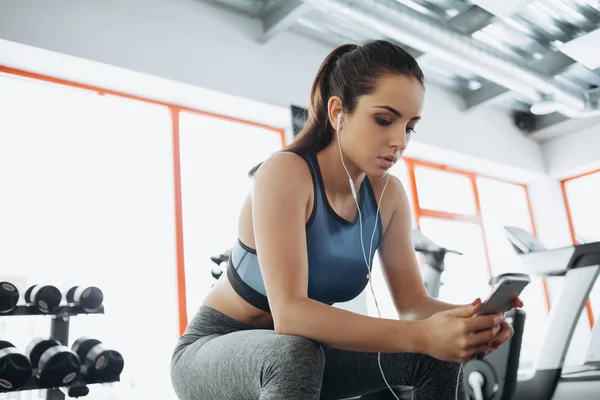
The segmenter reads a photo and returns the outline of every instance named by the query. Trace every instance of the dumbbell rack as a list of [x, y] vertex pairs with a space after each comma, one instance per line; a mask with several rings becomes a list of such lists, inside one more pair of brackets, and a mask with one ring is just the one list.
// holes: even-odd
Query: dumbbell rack
[[[8, 313], [0, 315], [1, 317], [14, 316], [29, 316], [38, 315], [51, 317], [50, 338], [57, 340], [63, 345], [68, 347], [69, 335], [69, 325], [71, 317], [83, 314], [104, 314], [104, 306], [95, 311], [91, 312], [85, 311], [81, 307], [73, 305], [67, 305], [59, 307], [58, 310], [52, 313], [43, 313], [33, 306], [19, 305], [15, 309]], [[109, 383], [118, 382], [119, 378], [109, 382], [97, 382], [87, 380], [81, 375], [72, 382], [63, 387], [50, 387], [42, 386], [37, 379], [38, 369], [34, 366], [31, 378], [27, 384], [17, 391], [24, 391], [46, 389], [46, 400], [64, 400], [66, 395], [70, 397], [81, 397], [86, 396], [89, 392], [88, 385], [99, 383]]]

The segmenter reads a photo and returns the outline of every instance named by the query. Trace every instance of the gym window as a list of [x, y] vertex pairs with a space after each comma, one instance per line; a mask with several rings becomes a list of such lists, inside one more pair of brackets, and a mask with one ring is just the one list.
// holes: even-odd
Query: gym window
[[[94, 396], [108, 395], [129, 398], [167, 398], [172, 396], [169, 365], [177, 339], [188, 323], [187, 309], [192, 314], [214, 281], [210, 274], [210, 256], [231, 246], [231, 238], [235, 236], [235, 215], [223, 215], [214, 211], [224, 207], [238, 208], [247, 189], [246, 171], [270, 152], [280, 149], [283, 143], [283, 129], [217, 115], [89, 86], [0, 67], [0, 226], [0, 265], [4, 266], [0, 278], [16, 285], [23, 296], [27, 287], [36, 284], [50, 284], [65, 290], [74, 285], [97, 285], [104, 293], [105, 315], [79, 316], [70, 320], [69, 346], [80, 336], [96, 337], [119, 351], [127, 362], [119, 385], [94, 388]], [[0, 320], [0, 337], [9, 338], [15, 346], [24, 350], [33, 337], [48, 337], [50, 330], [49, 318], [23, 317]], [[208, 139], [213, 150], [216, 143], [223, 152], [209, 152]]]
[[[535, 234], [528, 193], [526, 186], [436, 164], [409, 158], [404, 158], [390, 171], [402, 181], [410, 201], [414, 227], [419, 227], [427, 237], [443, 247], [460, 251], [463, 255], [447, 254], [439, 296], [440, 300], [461, 304], [468, 303], [477, 297], [485, 298], [490, 289], [489, 281], [492, 276], [508, 272], [521, 272], [514, 252], [503, 231], [503, 226], [510, 225], [520, 227]], [[532, 275], [532, 282], [522, 294], [527, 316], [521, 360], [525, 365], [534, 359], [539, 343], [538, 337], [541, 333], [550, 305], [545, 281]], [[397, 314], [376, 257], [373, 284], [383, 317], [396, 318]], [[377, 311], [371, 293], [366, 290], [368, 315], [377, 316]]]

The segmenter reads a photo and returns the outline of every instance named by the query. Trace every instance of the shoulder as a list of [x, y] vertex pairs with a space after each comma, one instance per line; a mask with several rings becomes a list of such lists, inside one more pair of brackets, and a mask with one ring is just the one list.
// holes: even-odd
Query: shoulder
[[256, 172], [254, 179], [256, 186], [265, 186], [271, 189], [282, 190], [292, 190], [295, 192], [312, 189], [312, 176], [307, 161], [301, 156], [291, 152], [276, 152], [263, 162]]

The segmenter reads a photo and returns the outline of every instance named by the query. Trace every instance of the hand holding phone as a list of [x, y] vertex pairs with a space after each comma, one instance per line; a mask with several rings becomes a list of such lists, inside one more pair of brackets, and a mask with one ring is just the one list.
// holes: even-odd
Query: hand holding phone
[[515, 301], [520, 295], [524, 288], [531, 282], [527, 275], [522, 275], [516, 276], [508, 275], [500, 278], [492, 291], [482, 305], [476, 315], [486, 315], [498, 313], [504, 313], [508, 311], [512, 308]]
[[[500, 313], [505, 313], [513, 308], [514, 303], [519, 297], [524, 288], [531, 282], [527, 275], [514, 276], [508, 275], [499, 278], [496, 285], [493, 290], [484, 302], [478, 312], [473, 317], [480, 315], [486, 315]], [[485, 353], [479, 353], [477, 359], [481, 360], [485, 357]]]

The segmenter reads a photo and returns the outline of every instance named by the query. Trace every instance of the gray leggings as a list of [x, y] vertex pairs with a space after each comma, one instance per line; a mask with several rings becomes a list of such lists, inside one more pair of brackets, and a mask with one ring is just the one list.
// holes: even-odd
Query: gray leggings
[[[299, 336], [279, 335], [272, 330], [258, 329], [234, 320], [212, 308], [203, 306], [190, 322], [184, 334], [179, 340], [172, 357], [171, 376], [174, 389], [180, 400], [295, 400], [344, 399], [373, 392], [387, 388], [378, 366], [377, 353], [357, 352], [336, 349]], [[387, 380], [391, 386], [413, 386], [413, 399], [454, 400], [460, 364], [442, 361], [426, 355], [411, 353], [381, 353], [381, 364]], [[461, 375], [457, 399], [465, 400], [465, 392]]]

